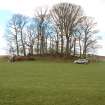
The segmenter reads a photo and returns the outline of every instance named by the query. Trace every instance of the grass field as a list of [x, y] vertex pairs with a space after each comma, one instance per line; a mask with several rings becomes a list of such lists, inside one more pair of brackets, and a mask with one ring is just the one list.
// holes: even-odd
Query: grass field
[[6, 62], [4, 63], [0, 62], [0, 105], [105, 105], [105, 62], [93, 64], [83, 65], [68, 63], [62, 63], [64, 62], [59, 63], [39, 61], [35, 61], [31, 62], [19, 62], [12, 64]]

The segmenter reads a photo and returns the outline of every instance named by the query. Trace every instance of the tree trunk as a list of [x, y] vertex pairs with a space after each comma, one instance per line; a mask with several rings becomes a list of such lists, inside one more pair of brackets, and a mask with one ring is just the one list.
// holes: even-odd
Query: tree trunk
[[45, 50], [47, 55], [47, 38], [46, 36], [46, 40], [45, 42], [46, 44], [45, 45]]
[[71, 43], [72, 45], [71, 41], [71, 37], [70, 39], [70, 43], [69, 41], [70, 49], [69, 47], [70, 52], [69, 52], [71, 56], [71, 51], [72, 47]]
[[57, 35], [56, 46], [56, 52], [58, 55], [59, 50], [58, 52], [59, 48], [59, 44], [58, 33]]
[[33, 45], [31, 45], [30, 48], [30, 54], [33, 55]]
[[21, 29], [21, 41], [23, 49], [23, 53], [25, 57], [26, 56], [26, 52], [24, 43], [23, 38], [23, 34]]
[[19, 47], [17, 39], [17, 35], [16, 38], [16, 48], [17, 56], [19, 56]]
[[64, 43], [63, 36], [61, 34], [61, 55], [63, 55], [63, 47]]
[[19, 48], [17, 36], [17, 30], [15, 28], [16, 35], [15, 35], [16, 47], [16, 51], [18, 57], [19, 55]]
[[60, 42], [56, 41], [56, 54], [58, 54], [58, 50], [59, 46], [58, 48], [59, 43]]
[[74, 57], [76, 53], [76, 38], [74, 38], [74, 55], [73, 53]]
[[79, 37], [79, 42], [80, 54], [80, 59], [82, 56], [82, 51], [80, 39]]
[[68, 57], [69, 54], [69, 37], [66, 37], [66, 53]]
[[83, 54], [84, 58], [86, 58], [86, 57], [87, 47], [86, 49], [87, 37], [85, 33], [84, 43]]

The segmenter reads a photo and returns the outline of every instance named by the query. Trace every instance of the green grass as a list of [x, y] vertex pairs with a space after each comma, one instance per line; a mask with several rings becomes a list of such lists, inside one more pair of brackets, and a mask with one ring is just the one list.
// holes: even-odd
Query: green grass
[[39, 61], [35, 61], [31, 62], [19, 62], [12, 64], [5, 62], [4, 63], [0, 62], [0, 105], [105, 105], [105, 62], [101, 63], [82, 65], [69, 63], [65, 63], [61, 62], [59, 63]]

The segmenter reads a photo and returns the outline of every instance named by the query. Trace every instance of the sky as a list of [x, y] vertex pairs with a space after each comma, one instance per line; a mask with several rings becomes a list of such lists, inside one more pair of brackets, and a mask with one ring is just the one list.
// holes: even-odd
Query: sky
[[102, 47], [95, 53], [99, 55], [104, 55], [105, 57], [105, 28], [104, 30], [105, 22], [105, 12], [104, 14], [105, 6], [105, 1], [103, 0], [0, 0], [0, 54], [2, 55], [6, 54], [6, 50], [5, 50], [7, 46], [6, 41], [4, 36], [5, 32], [6, 26], [7, 23], [14, 13], [19, 13], [29, 16], [33, 16], [34, 14], [34, 10], [35, 12], [36, 8], [41, 7], [45, 7], [50, 8], [55, 4], [61, 2], [66, 2], [73, 3], [79, 5], [81, 5], [84, 11], [87, 16], [91, 16], [95, 18], [95, 20], [97, 23], [97, 28], [99, 31], [98, 36], [101, 36], [102, 38], [99, 42], [98, 44]]

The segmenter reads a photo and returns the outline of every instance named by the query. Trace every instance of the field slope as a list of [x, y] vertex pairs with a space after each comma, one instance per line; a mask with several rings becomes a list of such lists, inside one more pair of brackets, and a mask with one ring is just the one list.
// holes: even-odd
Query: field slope
[[100, 63], [84, 65], [81, 65], [69, 63], [59, 63], [39, 61], [34, 61], [32, 62], [19, 62], [12, 64], [5, 62], [7, 63], [0, 63], [0, 105], [105, 105], [105, 63]]

